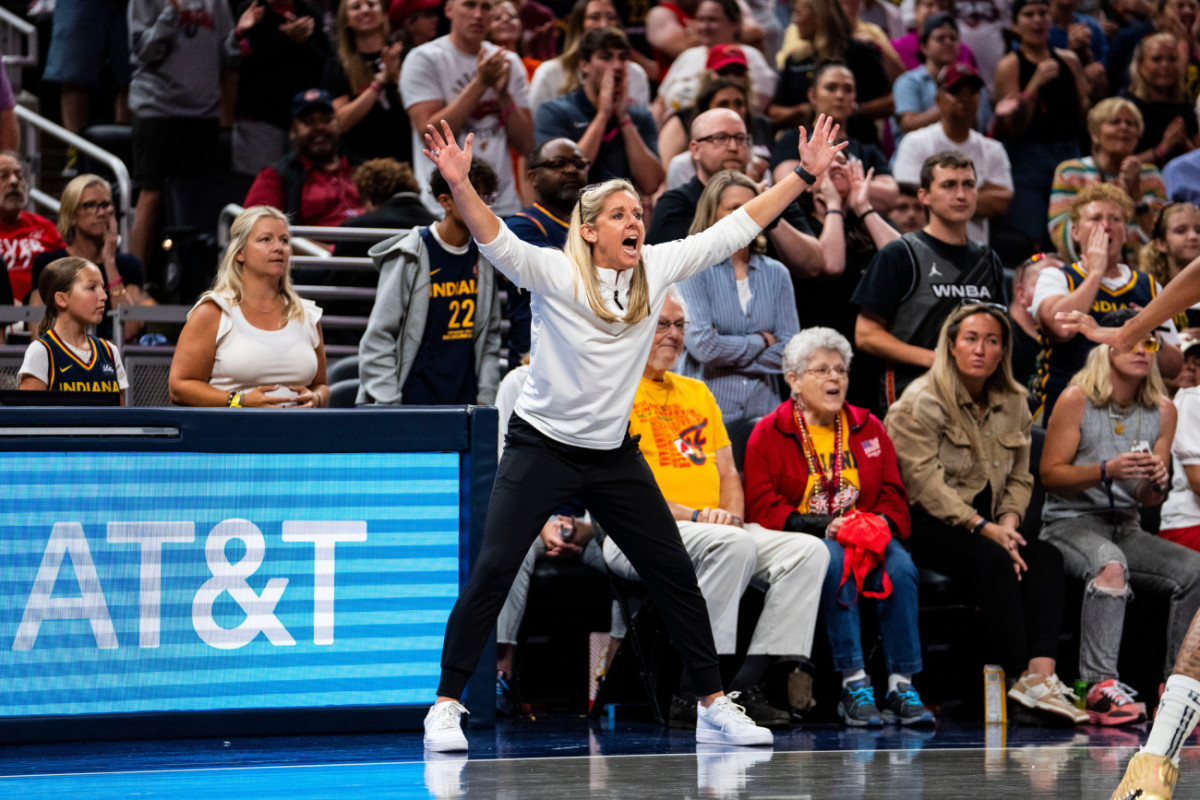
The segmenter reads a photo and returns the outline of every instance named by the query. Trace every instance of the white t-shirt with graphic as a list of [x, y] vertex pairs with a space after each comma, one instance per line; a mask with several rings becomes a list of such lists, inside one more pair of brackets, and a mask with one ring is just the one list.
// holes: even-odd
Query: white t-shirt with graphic
[[[477, 73], [477, 56], [460, 51], [447, 35], [415, 48], [404, 62], [400, 80], [400, 92], [407, 109], [420, 102], [439, 100], [449, 105]], [[491, 208], [499, 217], [507, 217], [519, 211], [522, 205], [517, 191], [505, 128], [501, 121], [500, 108], [495, 91], [489, 88], [484, 93], [462, 129], [455, 132], [459, 146], [464, 145], [467, 134], [474, 133], [473, 155], [490, 163], [500, 179], [496, 201]], [[423, 202], [439, 218], [444, 213], [429, 192], [428, 183], [435, 166], [420, 152], [425, 146], [422, 132], [413, 125], [414, 170], [422, 191]], [[524, 66], [516, 54], [507, 53], [510, 64], [509, 92], [518, 108], [528, 109], [528, 82]], [[496, 50], [496, 45], [486, 41], [482, 47], [488, 55]]]

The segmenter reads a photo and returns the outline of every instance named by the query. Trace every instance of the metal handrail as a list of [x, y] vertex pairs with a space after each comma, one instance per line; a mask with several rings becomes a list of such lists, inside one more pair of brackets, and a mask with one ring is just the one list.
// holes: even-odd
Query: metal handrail
[[409, 229], [403, 228], [328, 227], [320, 226], [291, 226], [290, 230], [292, 234], [326, 241], [343, 242], [383, 241]]
[[[17, 105], [15, 110], [19, 119], [26, 124], [61, 141], [107, 166], [115, 176], [118, 187], [119, 228], [121, 236], [121, 252], [128, 252], [132, 203], [132, 183], [127, 167], [121, 159], [82, 137], [69, 131], [21, 105]], [[26, 156], [32, 162], [40, 153], [40, 147], [35, 137], [23, 136], [22, 141]], [[52, 208], [57, 214], [58, 203], [40, 190], [33, 190], [30, 194], [35, 201]]]
[[291, 262], [293, 269], [311, 268], [336, 272], [369, 272], [375, 269], [373, 261], [369, 258], [357, 257], [333, 257], [323, 258], [310, 256], [292, 255]]
[[[221, 210], [218, 221], [217, 237], [219, 248], [223, 251], [230, 242], [229, 230], [233, 220], [245, 209], [241, 205], [230, 203]], [[291, 241], [293, 253], [298, 253], [319, 258], [327, 258], [332, 257], [328, 249], [300, 236], [296, 236]]]
[[[8, 72], [14, 94], [19, 94], [22, 88], [21, 79], [21, 69], [25, 67], [36, 67], [38, 63], [39, 50], [36, 26], [5, 8], [0, 7], [0, 49], [3, 53], [3, 63]], [[14, 48], [19, 39], [20, 44]]]
[[[366, 265], [372, 262], [366, 258], [349, 259], [341, 257], [333, 257], [327, 248], [315, 244], [312, 240], [331, 242], [378, 242], [392, 237], [408, 229], [404, 228], [376, 228], [309, 226], [291, 225], [289, 231], [293, 237], [293, 253], [299, 253], [303, 250], [308, 259], [304, 264], [311, 267], [313, 259], [330, 259], [343, 268], [347, 268], [349, 262], [358, 262]], [[219, 218], [217, 235], [219, 247], [223, 248], [229, 244], [229, 227], [234, 217], [244, 210], [242, 206], [235, 204], [228, 204], [222, 210]], [[319, 266], [326, 268], [338, 268], [323, 263]], [[301, 243], [311, 246], [311, 250], [297, 245]], [[298, 265], [301, 263], [294, 255], [293, 264]]]

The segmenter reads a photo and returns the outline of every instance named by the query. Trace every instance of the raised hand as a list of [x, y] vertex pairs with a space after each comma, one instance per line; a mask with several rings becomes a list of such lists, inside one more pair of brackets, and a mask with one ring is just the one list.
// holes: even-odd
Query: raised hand
[[441, 120], [441, 133], [432, 124], [428, 125], [425, 135], [426, 147], [422, 152], [433, 162], [451, 187], [461, 181], [467, 180], [472, 158], [471, 151], [474, 137], [472, 133], [467, 136], [464, 148], [459, 148], [449, 125], [445, 120]]
[[308, 39], [313, 33], [315, 29], [315, 22], [312, 17], [306, 16], [281, 24], [279, 27], [280, 32], [297, 44], [302, 43]]
[[617, 81], [614, 68], [606, 67], [602, 77], [599, 91], [597, 112], [600, 117], [606, 120], [618, 111], [618, 103], [616, 95], [617, 87]]
[[505, 51], [497, 49], [488, 56], [485, 51], [481, 50], [477, 59], [477, 73], [480, 80], [485, 86], [494, 88], [499, 84], [507, 62]]
[[1108, 254], [1110, 239], [1108, 231], [1098, 224], [1090, 232], [1085, 245], [1082, 259], [1089, 274], [1101, 275], [1108, 269]]
[[1060, 67], [1058, 61], [1048, 57], [1037, 64], [1034, 73], [1026, 87], [1027, 91], [1035, 92], [1044, 85], [1049, 83], [1058, 77], [1060, 72]]
[[824, 201], [827, 210], [842, 210], [842, 198], [834, 184], [833, 178], [833, 174], [838, 167], [834, 163], [818, 180], [814, 187], [814, 193]]
[[382, 51], [381, 58], [383, 65], [382, 74], [383, 82], [387, 85], [395, 84], [399, 79], [401, 64], [401, 57], [403, 49], [403, 43], [396, 42], [392, 44], [385, 46]]
[[1141, 199], [1142, 194], [1141, 187], [1141, 161], [1136, 155], [1130, 155], [1122, 161], [1119, 172], [1122, 186], [1125, 190], [1136, 202]]
[[833, 122], [832, 118], [822, 114], [814, 121], [812, 136], [809, 138], [804, 127], [800, 125], [798, 151], [801, 167], [814, 176], [818, 176], [829, 167], [837, 153], [848, 146], [848, 141], [838, 144], [834, 143], [841, 126]]
[[236, 35], [240, 37], [244, 35], [255, 26], [263, 19], [265, 12], [265, 6], [256, 0], [243, 13], [240, 17], [236, 25]]
[[871, 181], [874, 176], [873, 166], [864, 174], [862, 161], [856, 159], [849, 164], [850, 192], [847, 199], [849, 206], [861, 220], [872, 208], [869, 196]]

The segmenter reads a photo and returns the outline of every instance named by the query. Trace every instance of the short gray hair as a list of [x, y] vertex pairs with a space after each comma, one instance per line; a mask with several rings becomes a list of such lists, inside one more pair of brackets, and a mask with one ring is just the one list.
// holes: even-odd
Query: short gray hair
[[836, 330], [825, 327], [807, 328], [790, 339], [783, 352], [781, 369], [783, 374], [802, 374], [811, 358], [819, 351], [824, 350], [832, 352], [842, 357], [845, 367], [850, 368], [853, 352], [850, 344], [846, 338]]
[[688, 305], [684, 298], [682, 293], [677, 284], [670, 284], [667, 289], [666, 295], [666, 299], [674, 300], [680, 307], [686, 322], [689, 318], [689, 312]]

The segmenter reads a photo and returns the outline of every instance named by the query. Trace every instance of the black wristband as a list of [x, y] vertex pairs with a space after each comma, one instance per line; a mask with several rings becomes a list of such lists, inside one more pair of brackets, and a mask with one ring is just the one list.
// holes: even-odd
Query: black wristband
[[798, 165], [794, 171], [805, 183], [811, 187], [816, 183], [817, 178], [806, 170], [802, 165]]
[[988, 523], [988, 520], [984, 517], [981, 516], [980, 522], [976, 524], [972, 530], [972, 534], [977, 536], [980, 535]]
[[700, 509], [695, 509], [692, 514], [691, 521], [694, 522], [698, 522], [698, 517], [700, 513]]
[[874, 213], [878, 214], [879, 213], [875, 208], [871, 208], [861, 215], [860, 214], [860, 219], [864, 219], [870, 215], [870, 214]]

